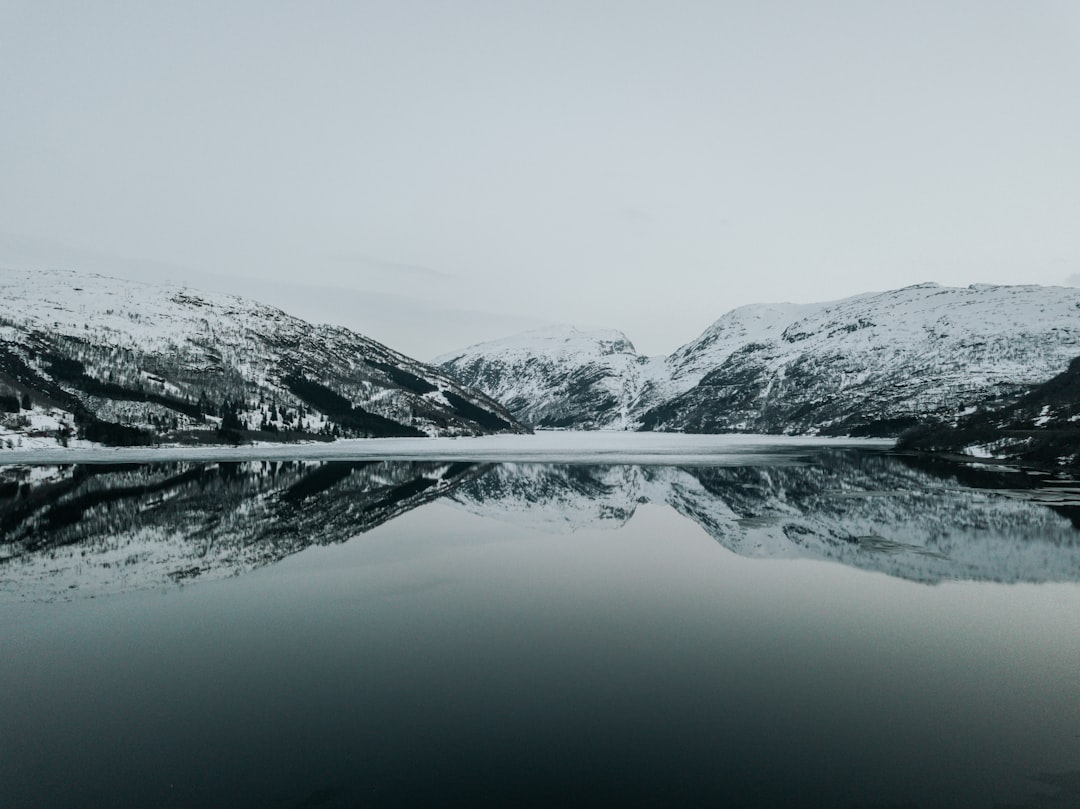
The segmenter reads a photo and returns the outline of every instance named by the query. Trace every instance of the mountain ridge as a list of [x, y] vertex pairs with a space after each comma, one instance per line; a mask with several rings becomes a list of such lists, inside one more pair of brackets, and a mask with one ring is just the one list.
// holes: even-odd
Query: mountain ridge
[[[474, 380], [462, 383], [481, 390], [502, 403], [522, 421], [538, 427], [574, 427], [580, 429], [600, 429], [627, 424], [628, 404], [637, 399], [656, 373], [658, 359], [640, 356], [626, 335], [616, 330], [583, 330], [567, 324], [533, 330], [442, 355], [432, 361], [459, 380]], [[500, 367], [493, 367], [484, 360], [493, 353], [501, 358]]]
[[[515, 355], [508, 359], [497, 340], [442, 356], [442, 367], [461, 380], [501, 400], [528, 425], [672, 431], [895, 436], [925, 418], [952, 419], [974, 407], [1005, 400], [1063, 370], [1080, 351], [1080, 289], [1054, 287], [977, 285], [951, 288], [927, 282], [895, 290], [867, 293], [818, 304], [754, 304], [734, 309], [717, 319], [698, 337], [663, 358], [626, 352], [619, 367], [602, 360], [599, 351], [580, 350], [573, 360], [588, 384], [577, 384], [571, 375], [548, 380], [546, 350], [536, 349], [531, 363], [525, 334], [505, 341], [515, 345]], [[624, 368], [633, 369], [639, 381], [623, 386]]]
[[70, 271], [30, 271], [0, 270], [0, 296], [8, 305], [0, 316], [0, 410], [6, 410], [0, 430], [0, 445], [24, 441], [29, 446], [82, 441], [108, 444], [199, 443], [210, 441], [329, 439], [338, 436], [378, 436], [471, 435], [525, 430], [499, 403], [458, 383], [446, 374], [343, 327], [309, 324], [278, 309], [234, 296], [196, 292], [185, 287], [147, 284]]

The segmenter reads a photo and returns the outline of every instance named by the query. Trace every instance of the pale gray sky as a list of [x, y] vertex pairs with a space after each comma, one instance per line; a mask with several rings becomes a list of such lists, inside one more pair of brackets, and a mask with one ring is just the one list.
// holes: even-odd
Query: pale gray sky
[[309, 317], [341, 322], [421, 358], [550, 321], [619, 328], [650, 354], [671, 351], [733, 306], [761, 300], [819, 300], [924, 281], [1060, 284], [1080, 272], [1080, 2], [1007, 2], [679, 2], [675, 0], [428, 2], [65, 2], [0, 0], [0, 265], [73, 267], [247, 293]]

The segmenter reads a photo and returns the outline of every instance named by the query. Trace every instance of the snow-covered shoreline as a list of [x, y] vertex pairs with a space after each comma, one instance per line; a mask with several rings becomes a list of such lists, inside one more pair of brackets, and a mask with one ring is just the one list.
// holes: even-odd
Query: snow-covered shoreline
[[316, 443], [260, 444], [240, 446], [168, 446], [148, 447], [25, 449], [0, 450], [0, 464], [133, 463], [192, 461], [204, 462], [266, 460], [438, 460], [488, 462], [615, 463], [676, 465], [690, 463], [709, 465], [743, 464], [750, 458], [782, 455], [823, 448], [889, 449], [896, 443], [891, 439], [845, 438], [734, 434], [710, 435], [667, 433], [544, 431], [531, 435], [502, 435], [461, 438], [389, 438], [351, 439]]

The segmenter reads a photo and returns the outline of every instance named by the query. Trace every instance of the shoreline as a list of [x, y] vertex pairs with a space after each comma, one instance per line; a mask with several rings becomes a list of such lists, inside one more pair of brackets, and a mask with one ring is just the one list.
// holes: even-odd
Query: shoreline
[[446, 438], [393, 438], [341, 439], [333, 442], [287, 443], [246, 445], [66, 448], [0, 450], [0, 465], [110, 464], [115, 463], [279, 461], [284, 460], [370, 461], [379, 460], [570, 463], [612, 463], [677, 465], [686, 463], [717, 464], [745, 463], [749, 457], [793, 456], [809, 450], [838, 449], [892, 450], [896, 442], [892, 439], [764, 435], [752, 434], [712, 434], [543, 431], [530, 435], [504, 435]]

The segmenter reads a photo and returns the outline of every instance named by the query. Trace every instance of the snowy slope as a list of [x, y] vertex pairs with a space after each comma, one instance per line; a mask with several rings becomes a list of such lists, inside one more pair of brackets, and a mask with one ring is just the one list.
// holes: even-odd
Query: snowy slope
[[541, 329], [475, 345], [437, 358], [432, 361], [466, 385], [479, 389], [506, 406], [518, 419], [531, 426], [583, 429], [634, 429], [643, 412], [689, 390], [709, 372], [742, 346], [778, 336], [798, 314], [814, 307], [789, 304], [766, 304], [741, 307], [723, 316], [695, 340], [666, 357], [649, 357], [638, 354], [625, 334], [614, 330], [582, 331], [568, 325]]
[[677, 349], [664, 360], [664, 370], [634, 404], [633, 409], [638, 416], [649, 408], [674, 398], [698, 384], [705, 375], [722, 364], [733, 354], [749, 345], [762, 344], [779, 337], [789, 325], [800, 318], [816, 312], [828, 304], [814, 304], [804, 305], [781, 303], [777, 304], [753, 304], [734, 309], [717, 320], [696, 339]]
[[582, 331], [570, 326], [559, 326], [530, 332], [482, 344], [436, 358], [434, 362], [464, 384], [482, 391], [504, 405], [519, 419], [530, 426], [622, 429], [630, 425], [630, 410], [645, 388], [663, 375], [662, 360], [640, 356], [625, 335], [615, 330]]
[[690, 390], [643, 415], [645, 429], [702, 432], [743, 431], [747, 432], [893, 435], [929, 416], [952, 418], [969, 409], [1010, 395], [1061, 372], [1080, 351], [1080, 289], [1030, 286], [947, 288], [926, 284], [893, 291], [857, 296], [802, 312], [778, 336], [748, 344], [730, 355]]
[[662, 431], [896, 435], [925, 417], [954, 418], [966, 410], [1013, 395], [1060, 372], [1080, 350], [1080, 289], [1030, 286], [948, 288], [925, 284], [819, 304], [769, 304], [740, 307], [721, 317], [699, 337], [665, 358], [642, 358], [619, 332], [583, 333], [569, 329], [525, 334], [472, 347], [436, 360], [452, 375], [500, 400], [520, 419], [535, 426], [634, 428]]
[[[0, 279], [0, 398], [0, 408], [8, 411], [0, 428], [0, 444], [54, 440], [64, 430], [104, 443], [145, 443], [150, 440], [202, 441], [224, 427], [235, 435], [260, 430], [264, 438], [345, 435], [462, 435], [521, 430], [505, 410], [481, 394], [466, 389], [445, 374], [343, 328], [309, 324], [279, 310], [237, 297], [196, 293], [185, 288], [149, 285], [66, 271], [1, 271]], [[48, 418], [54, 428], [39, 427]], [[32, 408], [21, 407], [27, 397]]]

